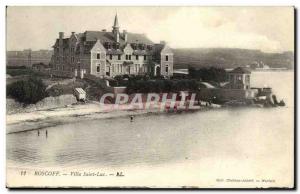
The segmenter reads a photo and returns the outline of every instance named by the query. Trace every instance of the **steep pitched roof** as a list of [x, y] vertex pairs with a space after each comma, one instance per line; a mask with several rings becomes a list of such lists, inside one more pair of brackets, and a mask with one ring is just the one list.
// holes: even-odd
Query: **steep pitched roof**
[[65, 38], [64, 40], [63, 38], [63, 46], [64, 48], [68, 48], [69, 46], [69, 38]]
[[84, 41], [95, 41], [99, 39], [102, 41], [100, 42], [113, 42], [114, 40], [113, 34], [109, 32], [97, 31], [85, 31], [83, 35]]
[[114, 49], [110, 50], [108, 50], [107, 49], [106, 54], [112, 54], [115, 55], [122, 54], [124, 53], [120, 50]]
[[117, 14], [115, 16], [114, 23], [113, 27], [118, 28], [119, 28], [119, 26]]
[[[98, 31], [86, 31], [83, 36], [84, 38], [85, 36], [85, 41], [95, 41], [100, 38], [101, 42], [115, 42], [114, 37], [112, 32]], [[129, 33], [127, 33], [127, 42], [130, 43], [138, 43], [149, 44], [153, 44], [153, 42], [149, 39], [147, 38], [145, 34]], [[120, 43], [121, 45], [125, 44], [125, 42], [124, 38], [120, 32]]]
[[167, 53], [172, 54], [173, 53], [171, 48], [167, 45], [165, 44], [162, 50], [161, 49], [161, 53], [162, 53], [169, 54]]
[[129, 33], [128, 34], [127, 42], [130, 43], [141, 43], [150, 45], [154, 44], [145, 34]]
[[56, 39], [54, 45], [51, 47], [54, 48], [58, 46], [58, 39]]
[[153, 48], [153, 52], [152, 50], [153, 56], [153, 60], [157, 62], [160, 62], [161, 56], [161, 52], [164, 47], [164, 45], [162, 44], [155, 44]]
[[100, 40], [97, 40], [97, 41], [93, 46], [91, 50], [92, 51], [106, 51], [106, 50], [102, 44], [101, 44]]
[[75, 37], [79, 40], [83, 35], [83, 33], [77, 33], [79, 34], [75, 34]]
[[246, 74], [250, 74], [252, 72], [247, 69], [243, 67], [238, 67], [229, 72], [232, 73]]
[[133, 53], [133, 55], [151, 55], [151, 52], [147, 50], [134, 50]]

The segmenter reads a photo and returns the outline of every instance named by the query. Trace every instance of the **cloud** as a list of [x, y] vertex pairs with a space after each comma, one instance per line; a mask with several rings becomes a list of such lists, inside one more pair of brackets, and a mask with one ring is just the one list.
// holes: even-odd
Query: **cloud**
[[[281, 42], [270, 36], [266, 33], [263, 33], [248, 25], [248, 31], [241, 27], [241, 23], [245, 24], [249, 18], [244, 15], [242, 19], [240, 12], [244, 12], [237, 9], [235, 15], [240, 17], [232, 17], [232, 12], [228, 13], [230, 17], [226, 17], [227, 12], [224, 12], [225, 7], [221, 10], [214, 8], [183, 8], [171, 16], [170, 16], [159, 24], [159, 27], [150, 33], [154, 39], [165, 39], [173, 47], [190, 47], [194, 48], [199, 47], [221, 47], [255, 49], [262, 50], [268, 52], [281, 51], [285, 49], [290, 49], [293, 47], [287, 48], [283, 48]], [[289, 36], [294, 36], [291, 32]], [[280, 26], [283, 28], [286, 26]]]
[[50, 48], [57, 37], [59, 31], [64, 31], [66, 36], [70, 35], [71, 31], [80, 32], [87, 30], [101, 30], [105, 28], [111, 30], [114, 15], [118, 11], [119, 21], [121, 28], [136, 33], [146, 33], [153, 41], [158, 42], [165, 39], [173, 48], [218, 47], [257, 49], [269, 52], [277, 52], [289, 50], [293, 50], [294, 46], [294, 28], [293, 7], [9, 7], [7, 21], [7, 47], [9, 50], [14, 49], [22, 49], [26, 48], [39, 49]]

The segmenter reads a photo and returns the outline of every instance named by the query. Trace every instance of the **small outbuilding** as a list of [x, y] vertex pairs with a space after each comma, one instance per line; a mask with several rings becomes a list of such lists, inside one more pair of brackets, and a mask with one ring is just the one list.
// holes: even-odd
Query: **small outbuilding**
[[81, 88], [75, 88], [74, 91], [75, 97], [76, 97], [78, 101], [85, 101], [86, 99], [86, 92]]
[[237, 67], [228, 73], [229, 75], [229, 83], [230, 89], [239, 89], [246, 90], [250, 89], [250, 77], [251, 71], [243, 67]]

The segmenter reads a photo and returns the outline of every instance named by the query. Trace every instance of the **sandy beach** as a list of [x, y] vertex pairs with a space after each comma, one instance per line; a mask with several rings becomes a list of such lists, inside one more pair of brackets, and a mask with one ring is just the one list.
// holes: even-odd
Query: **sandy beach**
[[[143, 114], [152, 114], [167, 113], [166, 109], [161, 109], [157, 107], [152, 107], [149, 109], [140, 109], [138, 104], [134, 106], [126, 105], [121, 105], [118, 109], [114, 109], [111, 105], [106, 105], [104, 106], [97, 102], [93, 101], [85, 104], [79, 104], [71, 105], [63, 107], [29, 112], [10, 114], [6, 116], [6, 125], [7, 129], [6, 132], [7, 134], [31, 130], [41, 129], [47, 127], [49, 127], [82, 120], [104, 119], [120, 117], [128, 117], [132, 115], [136, 116]], [[196, 110], [200, 110], [212, 108], [213, 107], [207, 107], [197, 106]]]

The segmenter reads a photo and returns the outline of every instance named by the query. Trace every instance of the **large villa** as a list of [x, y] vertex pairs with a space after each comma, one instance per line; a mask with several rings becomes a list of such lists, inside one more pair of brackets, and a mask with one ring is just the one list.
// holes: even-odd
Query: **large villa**
[[149, 74], [158, 76], [160, 75], [169, 77], [173, 75], [173, 52], [162, 40], [159, 44], [154, 43], [144, 34], [131, 33], [124, 30], [120, 33], [120, 28], [117, 15], [116, 14], [111, 31], [104, 30], [98, 31], [86, 31], [83, 33], [78, 33], [72, 32], [69, 37], [65, 37], [63, 32], [59, 32], [59, 38], [55, 40], [54, 49], [54, 53], [51, 60], [52, 68], [52, 73], [60, 75], [68, 75], [82, 78], [86, 75], [91, 75], [102, 78], [107, 77], [113, 77], [117, 75], [142, 75]]

